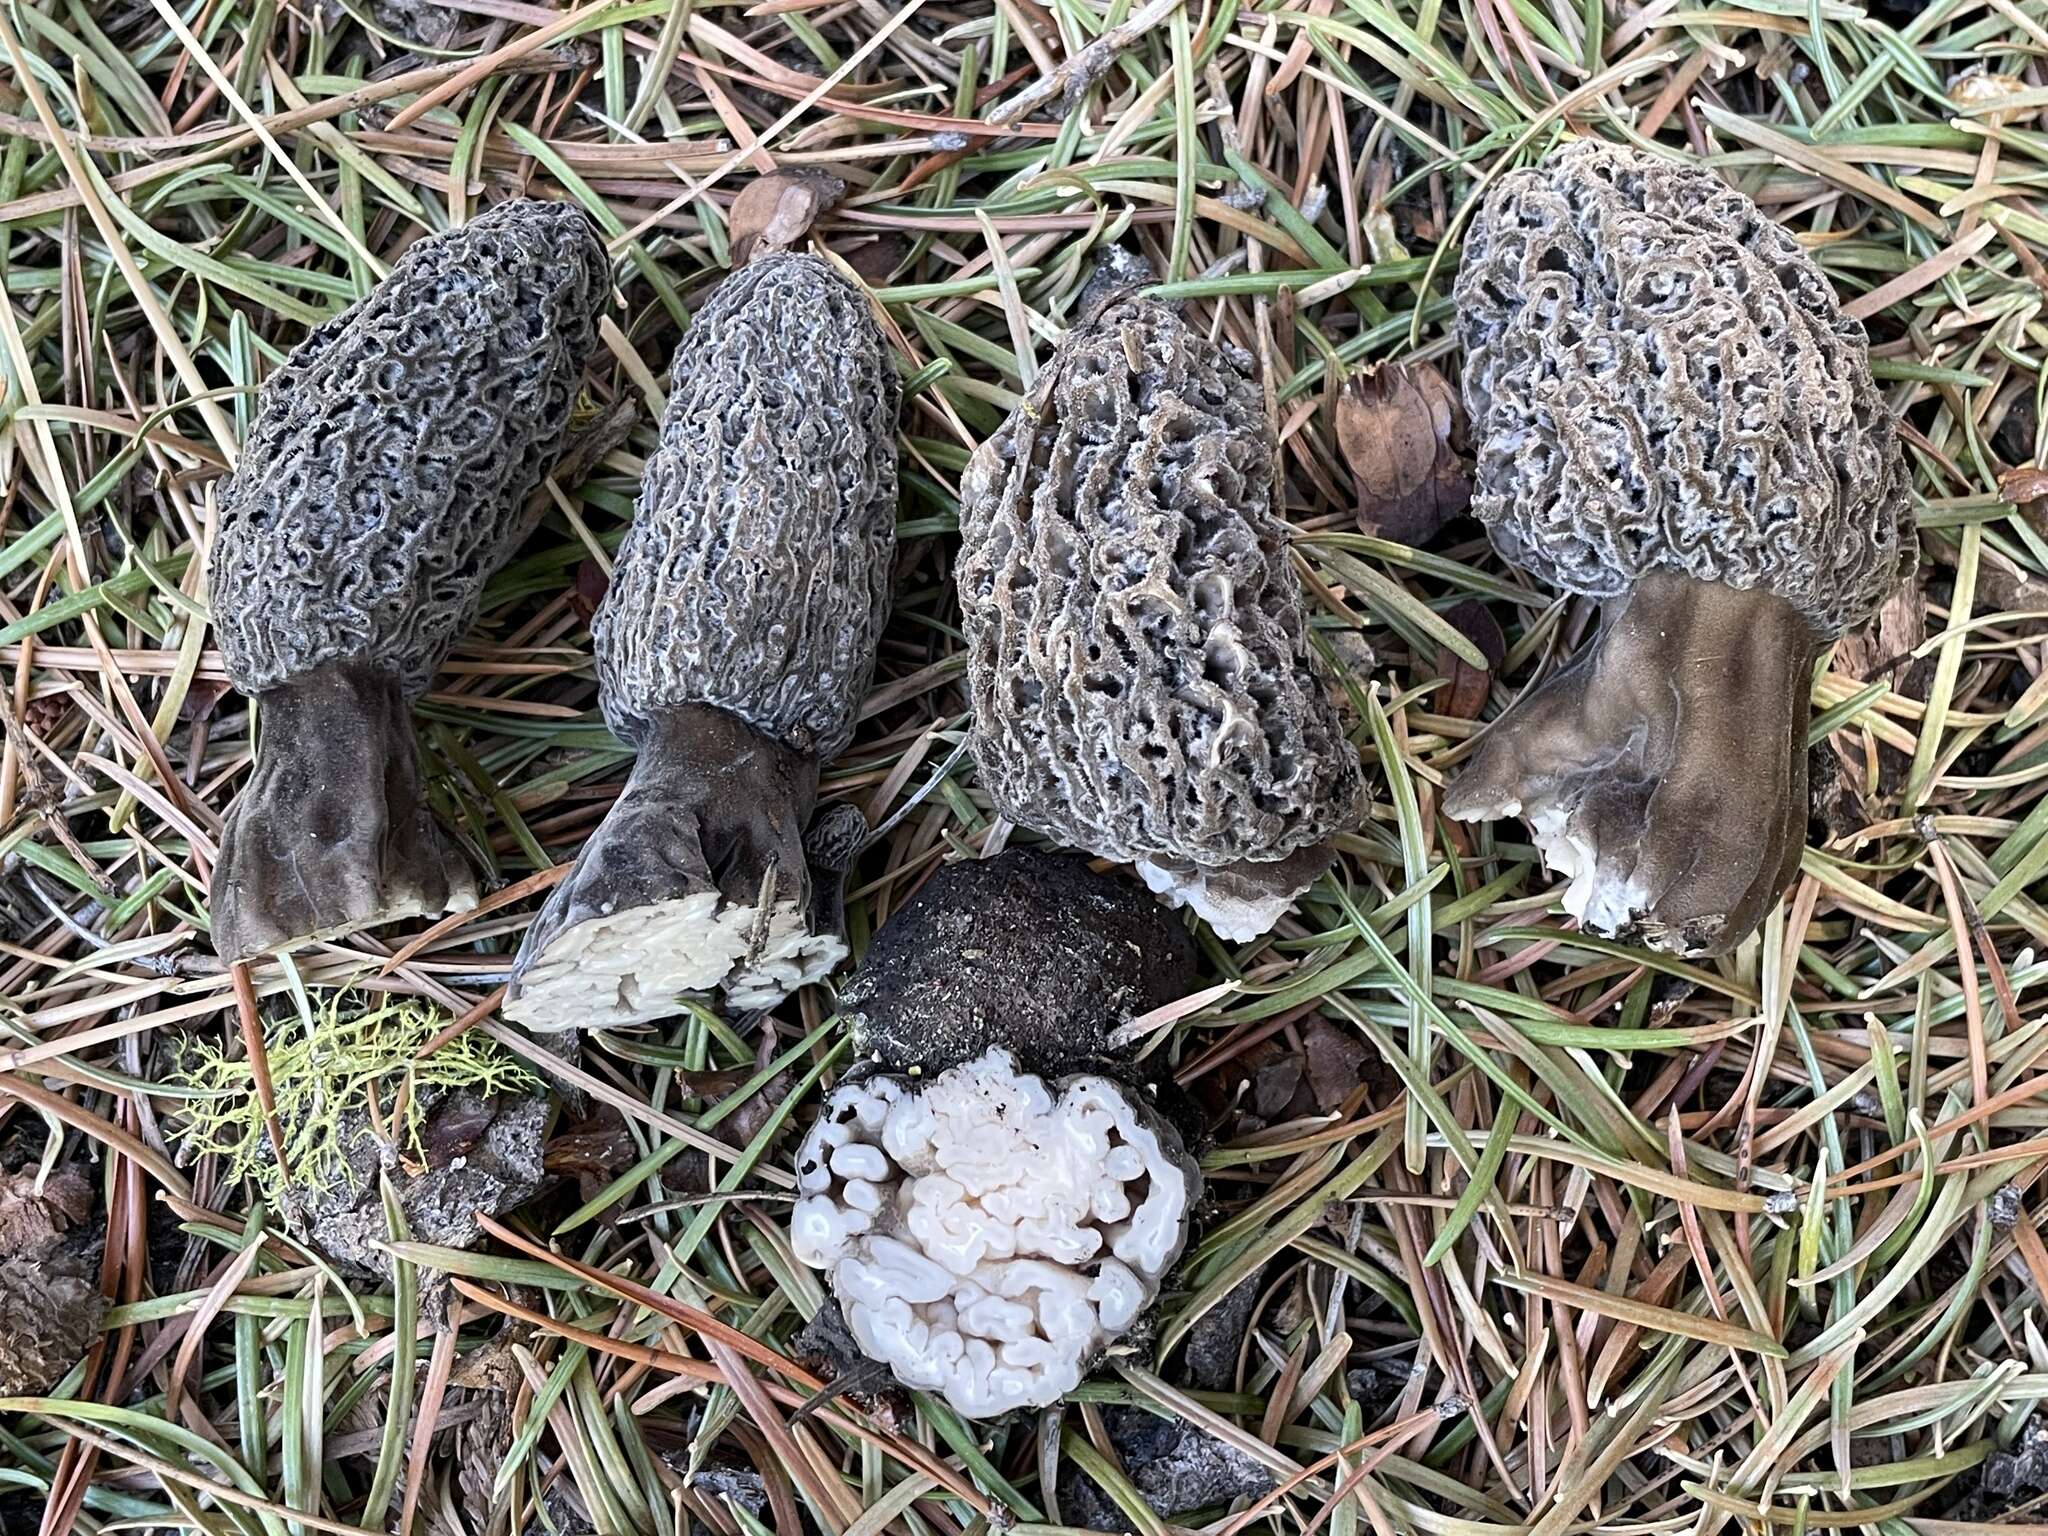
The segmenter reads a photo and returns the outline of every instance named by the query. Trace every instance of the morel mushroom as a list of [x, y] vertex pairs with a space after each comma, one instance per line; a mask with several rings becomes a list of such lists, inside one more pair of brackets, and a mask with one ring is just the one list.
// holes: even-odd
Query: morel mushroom
[[1493, 725], [1443, 803], [1461, 821], [1525, 816], [1550, 867], [1571, 878], [1564, 905], [1587, 929], [1693, 957], [1725, 952], [1753, 931], [1795, 873], [1804, 839], [1809, 688], [1814, 664], [1828, 642], [1870, 615], [1918, 557], [1904, 468], [1891, 417], [1870, 373], [1865, 336], [1791, 237], [1710, 172], [1638, 152], [1582, 141], [1497, 182], [1472, 225], [1455, 291], [1467, 407], [1481, 446], [1474, 508], [1504, 556], [1558, 587], [1603, 600], [1598, 637]]
[[897, 379], [865, 297], [824, 262], [806, 254], [766, 253], [725, 279], [699, 313], [676, 354], [660, 438], [593, 631], [603, 710], [614, 731], [640, 751], [623, 793], [528, 932], [515, 969], [508, 1016], [539, 1028], [608, 1027], [672, 1014], [681, 994], [721, 989], [737, 1007], [766, 1007], [828, 972], [846, 954], [836, 915], [838, 851], [822, 846], [848, 830], [845, 817], [811, 823], [821, 768], [850, 741], [886, 617], [895, 551]]
[[1330, 836], [1359, 822], [1365, 798], [1359, 764], [1310, 654], [1302, 590], [1289, 560], [1287, 527], [1273, 511], [1276, 443], [1258, 391], [1219, 346], [1188, 327], [1175, 311], [1109, 279], [1095, 308], [1072, 328], [1024, 403], [972, 458], [962, 485], [959, 579], [979, 777], [1001, 815], [1095, 855], [1134, 862], [1146, 883], [1235, 941], [1263, 935], [1331, 861]]
[[945, 868], [877, 936], [863, 971], [843, 997], [866, 1062], [832, 1093], [800, 1151], [791, 1244], [799, 1260], [826, 1271], [855, 1342], [907, 1387], [938, 1393], [961, 1415], [975, 1419], [1058, 1401], [1149, 1308], [1183, 1248], [1201, 1177], [1179, 1134], [1116, 1054], [1110, 1032], [1127, 1018], [1186, 992], [1193, 973], [1189, 935], [1136, 886], [1094, 872], [1075, 857], [1015, 849], [995, 859]]
[[210, 577], [215, 625], [231, 680], [262, 707], [256, 766], [227, 820], [212, 889], [215, 947], [230, 960], [404, 916], [474, 906], [475, 878], [428, 808], [409, 714], [451, 646], [473, 620], [485, 581], [513, 551], [524, 504], [557, 458], [609, 278], [604, 253], [583, 214], [563, 204], [508, 203], [453, 231], [417, 242], [367, 298], [313, 332], [265, 384], [239, 465], [226, 486]]

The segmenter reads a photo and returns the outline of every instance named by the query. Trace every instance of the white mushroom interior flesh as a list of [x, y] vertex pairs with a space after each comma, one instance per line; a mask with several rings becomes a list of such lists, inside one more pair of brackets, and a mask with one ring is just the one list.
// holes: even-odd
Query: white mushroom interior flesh
[[760, 907], [726, 900], [714, 889], [670, 900], [592, 918], [565, 928], [523, 975], [520, 993], [506, 1011], [517, 1022], [610, 1028], [674, 1015], [682, 996], [722, 989], [729, 1003], [740, 1008], [772, 1007], [800, 987], [827, 977], [848, 952], [837, 934], [813, 932], [806, 907], [791, 899], [771, 903], [764, 923]]
[[1221, 940], [1232, 943], [1248, 942], [1270, 931], [1290, 908], [1294, 897], [1277, 893], [1249, 898], [1215, 890], [1206, 872], [1200, 869], [1178, 870], [1142, 860], [1133, 866], [1148, 888], [1176, 908], [1189, 908], [1209, 924]]
[[1133, 866], [1148, 888], [1175, 907], [1186, 907], [1205, 920], [1223, 941], [1236, 943], [1253, 941], [1271, 930], [1332, 862], [1335, 853], [1329, 843], [1298, 850], [1282, 859], [1265, 862], [1242, 860], [1212, 867], [1141, 859]]
[[885, 1076], [836, 1089], [800, 1152], [792, 1244], [800, 1261], [827, 1271], [855, 1341], [908, 1387], [939, 1394], [961, 1415], [976, 1418], [1052, 1403], [1077, 1386], [1093, 1358], [1143, 1314], [1184, 1244], [1195, 1181], [1177, 1135], [1123, 1087], [1104, 1076], [1075, 1076], [1053, 1083], [1020, 1071], [1009, 1052], [998, 1047], [923, 1084]]
[[[1630, 878], [1618, 880], [1607, 876], [1600, 867], [1599, 850], [1585, 833], [1575, 828], [1569, 814], [1552, 805], [1530, 814], [1532, 837], [1548, 869], [1569, 881], [1560, 901], [1566, 912], [1595, 934], [1612, 934], [1630, 931], [1648, 908], [1648, 893], [1640, 881]], [[1523, 814], [1519, 803], [1495, 813], [1495, 819]]]
[[624, 791], [549, 898], [520, 949], [505, 1011], [513, 1021], [543, 1030], [609, 1028], [671, 1016], [683, 995], [722, 989], [728, 1003], [741, 1008], [772, 1007], [801, 985], [823, 978], [847, 952], [837, 932], [836, 880], [814, 881], [804, 832], [816, 797], [816, 762], [718, 709], [697, 708], [667, 711], [648, 722]]

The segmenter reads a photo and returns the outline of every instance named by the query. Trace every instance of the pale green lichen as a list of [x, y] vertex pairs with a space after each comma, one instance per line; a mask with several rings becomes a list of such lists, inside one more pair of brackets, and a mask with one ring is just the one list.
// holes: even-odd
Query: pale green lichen
[[193, 1092], [178, 1139], [189, 1155], [215, 1154], [223, 1159], [229, 1179], [248, 1179], [269, 1202], [331, 1190], [346, 1174], [349, 1132], [393, 1145], [403, 1160], [424, 1161], [423, 1133], [431, 1103], [445, 1091], [467, 1089], [485, 1097], [533, 1092], [541, 1081], [500, 1046], [472, 1032], [458, 1035], [422, 1058], [424, 1046], [450, 1021], [444, 1013], [414, 999], [386, 998], [370, 1002], [357, 993], [339, 992], [314, 998], [310, 1020], [292, 1019], [272, 1027], [265, 1048], [285, 1155], [281, 1166], [271, 1146], [249, 1061], [208, 1041], [193, 1041], [175, 1075], [176, 1084]]

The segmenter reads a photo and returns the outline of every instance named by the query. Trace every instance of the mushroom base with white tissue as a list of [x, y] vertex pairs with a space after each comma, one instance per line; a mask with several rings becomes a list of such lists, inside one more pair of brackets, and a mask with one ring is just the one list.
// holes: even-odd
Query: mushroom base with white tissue
[[614, 1027], [672, 1015], [682, 995], [720, 990], [738, 1007], [767, 1007], [831, 971], [848, 951], [837, 930], [838, 871], [814, 881], [806, 840], [819, 780], [817, 761], [763, 735], [718, 708], [694, 707], [660, 712], [648, 723], [626, 789], [533, 924], [517, 962], [506, 1007], [509, 1019], [543, 1029]]
[[1783, 598], [1658, 571], [1603, 605], [1598, 634], [1558, 672], [1519, 701], [1483, 735], [1470, 764], [1443, 797], [1446, 815], [1467, 822], [1523, 817], [1550, 869], [1570, 878], [1562, 904], [1589, 932], [1643, 942], [1653, 949], [1696, 957], [1719, 953], [1754, 929], [1797, 872], [1807, 817], [1807, 732], [1811, 675], [1823, 643], [1809, 623]]

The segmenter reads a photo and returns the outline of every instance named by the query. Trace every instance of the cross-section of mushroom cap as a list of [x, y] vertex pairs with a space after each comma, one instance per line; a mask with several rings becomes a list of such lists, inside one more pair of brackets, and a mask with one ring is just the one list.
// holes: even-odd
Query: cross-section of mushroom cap
[[1329, 861], [1328, 840], [1364, 815], [1360, 767], [1310, 652], [1302, 589], [1289, 560], [1286, 527], [1273, 512], [1275, 439], [1258, 391], [1221, 350], [1168, 307], [1124, 290], [1075, 325], [1021, 407], [974, 456], [962, 484], [962, 549], [958, 571], [979, 777], [1000, 814], [1087, 852], [1137, 864], [1154, 889], [1202, 914], [1227, 938], [1265, 933]]
[[855, 1341], [906, 1386], [939, 1393], [969, 1418], [1051, 1403], [1074, 1388], [1099, 1354], [1141, 1319], [1182, 1248], [1200, 1180], [1180, 1134], [1137, 1083], [1116, 1038], [1118, 1027], [1186, 993], [1194, 983], [1193, 946], [1185, 927], [1131, 880], [1096, 871], [1074, 854], [1015, 848], [994, 858], [947, 865], [885, 923], [842, 999], [862, 1062], [829, 1099], [798, 1157], [799, 1197], [791, 1237], [799, 1259], [826, 1270]]
[[1098, 1356], [1141, 1318], [1182, 1250], [1201, 1180], [1177, 1133], [1135, 1092], [1109, 1076], [1077, 1075], [1050, 1081], [1022, 1070], [1009, 1052], [999, 1047], [924, 1081], [879, 1074], [835, 1089], [799, 1152], [791, 1244], [799, 1261], [827, 1271], [849, 1328], [864, 1353], [887, 1366], [904, 1386], [939, 1394], [964, 1418], [986, 1418], [1017, 1408], [1046, 1407], [1077, 1387]]
[[892, 1071], [929, 1075], [1002, 1046], [1028, 1071], [1057, 1076], [1085, 1068], [1113, 1070], [1116, 1028], [1194, 990], [1195, 946], [1183, 923], [1129, 879], [1096, 871], [1074, 854], [1015, 847], [990, 860], [963, 860], [940, 869], [880, 929], [840, 999], [861, 1056]]
[[1694, 956], [1724, 952], [1753, 931], [1796, 869], [1806, 816], [1805, 742], [1812, 668], [1826, 643], [1873, 612], [1917, 558], [1907, 478], [1892, 419], [1870, 373], [1865, 336], [1791, 237], [1706, 169], [1584, 141], [1496, 182], [1470, 228], [1456, 291], [1465, 401], [1480, 448], [1474, 508], [1503, 554], [1543, 579], [1604, 602], [1598, 637], [1490, 728], [1443, 806], [1456, 819], [1524, 816], [1552, 867], [1572, 877], [1566, 905], [1591, 930]]
[[524, 505], [558, 455], [608, 284], [607, 260], [585, 217], [566, 204], [510, 202], [453, 231], [416, 242], [369, 297], [315, 331], [266, 382], [237, 469], [222, 490], [222, 522], [210, 569], [214, 624], [232, 681], [261, 703], [256, 768], [229, 815], [211, 893], [215, 943], [224, 957], [238, 958], [401, 916], [474, 905], [474, 877], [427, 807], [409, 713], [451, 646], [473, 621], [485, 582], [513, 551]]
[[517, 961], [507, 1015], [537, 1028], [608, 1027], [673, 1014], [682, 995], [721, 990], [735, 1007], [766, 1007], [830, 971], [847, 952], [835, 919], [844, 814], [822, 827], [813, 823], [820, 767], [848, 743], [870, 678], [888, 605], [895, 546], [897, 378], [865, 296], [820, 258], [766, 253], [725, 279], [697, 315], [675, 356], [661, 436], [593, 629], [603, 709], [614, 730], [640, 752], [624, 793], [530, 929]]

